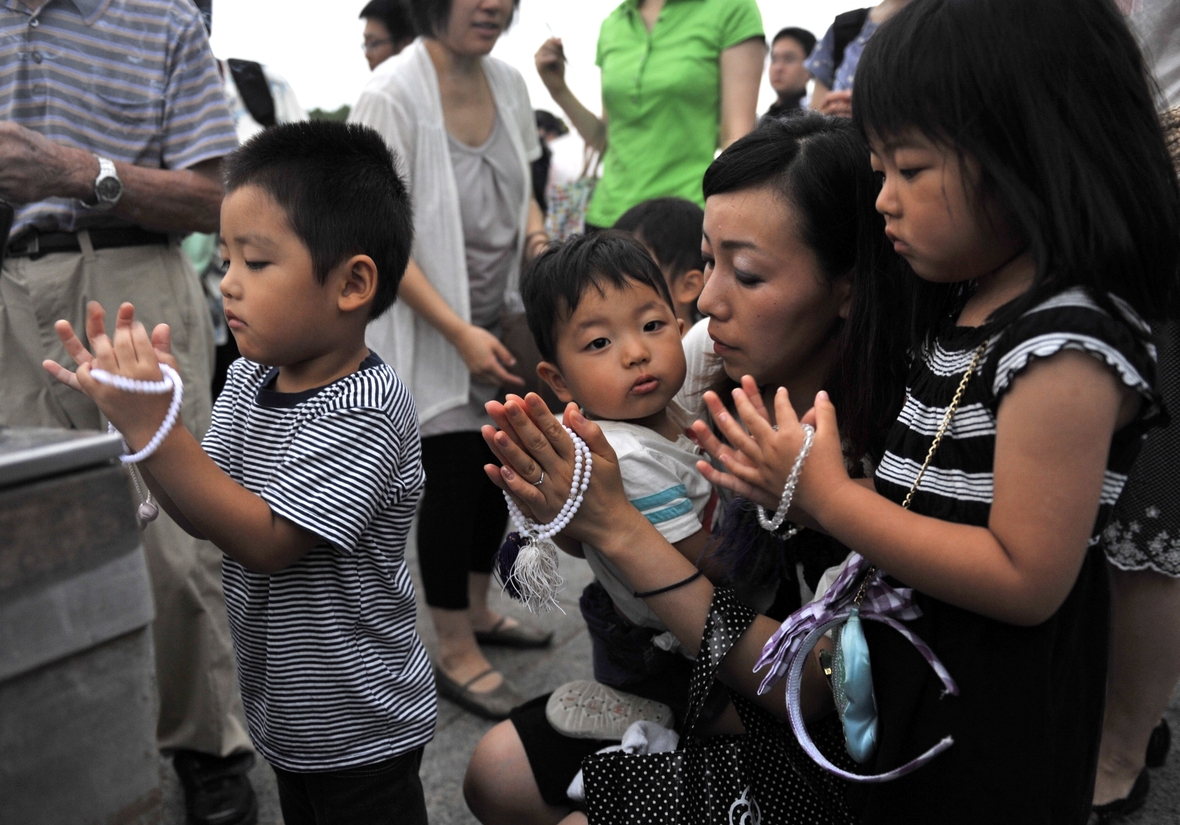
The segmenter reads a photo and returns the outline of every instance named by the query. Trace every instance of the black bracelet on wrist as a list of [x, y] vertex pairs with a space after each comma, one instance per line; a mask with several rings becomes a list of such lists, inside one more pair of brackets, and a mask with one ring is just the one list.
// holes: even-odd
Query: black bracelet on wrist
[[693, 582], [703, 575], [703, 571], [697, 570], [694, 574], [680, 581], [670, 585], [650, 591], [640, 592], [633, 592], [633, 595], [638, 598], [646, 598], [662, 594], [689, 584]]

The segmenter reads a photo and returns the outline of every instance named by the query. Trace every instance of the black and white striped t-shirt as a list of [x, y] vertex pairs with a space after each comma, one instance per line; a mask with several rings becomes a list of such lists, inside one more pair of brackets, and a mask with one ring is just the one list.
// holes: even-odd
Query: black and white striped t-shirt
[[281, 393], [271, 389], [278, 370], [241, 359], [232, 366], [202, 446], [215, 462], [236, 481], [263, 498], [275, 513], [324, 539], [300, 560], [277, 573], [251, 573], [229, 557], [223, 560], [223, 581], [247, 720], [254, 745], [273, 764], [291, 771], [318, 771], [370, 764], [413, 750], [431, 740], [437, 711], [430, 663], [415, 629], [415, 594], [403, 553], [411, 521], [424, 481], [416, 416], [412, 398], [392, 369], [371, 354], [356, 372], [325, 387], [300, 393]]
[[923, 477], [912, 503], [913, 511], [957, 523], [986, 526], [993, 497], [993, 466], [998, 406], [1016, 377], [1037, 358], [1047, 358], [1065, 349], [1084, 352], [1102, 361], [1127, 386], [1145, 397], [1138, 424], [1115, 433], [1091, 544], [1098, 540], [1098, 528], [1104, 524], [1121, 491], [1142, 439], [1144, 422], [1159, 412], [1153, 390], [1155, 351], [1148, 338], [1151, 329], [1128, 307], [1115, 300], [1123, 311], [1126, 323], [1114, 320], [1080, 287], [1049, 298], [1000, 331], [991, 325], [975, 328], [951, 327], [940, 334], [911, 370], [904, 407], [888, 438], [886, 452], [876, 471], [876, 487], [883, 495], [900, 502], [912, 486], [940, 424], [977, 347], [986, 339], [990, 341], [937, 453]]

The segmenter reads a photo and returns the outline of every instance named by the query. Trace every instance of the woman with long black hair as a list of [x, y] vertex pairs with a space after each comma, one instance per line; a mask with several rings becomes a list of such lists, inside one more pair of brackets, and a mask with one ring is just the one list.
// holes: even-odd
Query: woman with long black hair
[[[848, 121], [814, 116], [767, 123], [730, 146], [709, 168], [704, 177], [705, 214], [703, 247], [707, 280], [697, 305], [707, 316], [684, 338], [689, 374], [679, 399], [691, 414], [700, 414], [704, 390], [736, 387], [741, 376], [750, 375], [770, 393], [782, 384], [803, 398], [827, 387], [850, 410], [844, 421], [850, 464], [878, 454], [881, 436], [899, 408], [904, 392], [906, 308], [902, 264], [885, 239], [882, 220], [872, 207], [876, 189], [865, 146]], [[469, 805], [483, 823], [581, 822], [565, 792], [583, 757], [608, 743], [562, 737], [546, 721], [543, 697], [521, 708], [484, 737], [471, 760], [464, 788]], [[838, 563], [846, 551], [809, 530], [785, 544], [760, 538], [752, 508], [737, 500], [726, 513], [719, 552], [742, 586], [741, 592], [780, 619], [800, 604], [795, 562], [814, 568], [813, 585], [825, 562]], [[678, 569], [692, 565], [681, 557], [681, 563], [666, 559], [660, 579], [676, 580]], [[778, 623], [764, 616], [752, 631], [765, 641]], [[701, 634], [684, 633], [669, 625], [692, 654]], [[766, 706], [782, 709], [781, 688]], [[749, 672], [733, 677], [750, 686], [757, 684]], [[515, 401], [508, 406], [520, 420], [521, 409]], [[687, 678], [677, 687], [687, 695]]]

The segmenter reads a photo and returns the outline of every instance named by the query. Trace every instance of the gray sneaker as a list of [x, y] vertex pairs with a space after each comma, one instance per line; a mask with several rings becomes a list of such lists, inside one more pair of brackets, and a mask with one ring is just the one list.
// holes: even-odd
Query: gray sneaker
[[579, 680], [564, 684], [551, 695], [546, 707], [547, 719], [555, 730], [569, 737], [604, 740], [621, 740], [627, 729], [635, 722], [648, 721], [669, 728], [673, 726], [674, 715], [672, 709], [665, 704], [633, 695], [593, 681]]

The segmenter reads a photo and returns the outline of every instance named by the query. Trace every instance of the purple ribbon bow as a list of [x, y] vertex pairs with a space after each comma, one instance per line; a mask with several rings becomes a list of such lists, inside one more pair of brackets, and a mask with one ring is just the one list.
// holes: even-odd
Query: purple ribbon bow
[[[853, 608], [853, 596], [870, 564], [862, 557], [853, 552], [844, 569], [821, 599], [804, 606], [787, 618], [766, 644], [754, 668], [755, 672], [771, 666], [759, 688], [759, 695], [764, 694], [781, 678], [788, 676], [786, 696], [788, 713], [792, 728], [800, 744], [810, 757], [826, 770], [850, 781], [869, 783], [890, 781], [913, 771], [953, 744], [953, 738], [948, 736], [909, 763], [883, 774], [871, 775], [854, 774], [833, 765], [815, 746], [807, 732], [800, 708], [800, 684], [806, 656], [827, 630], [846, 621]], [[867, 589], [860, 606], [860, 618], [885, 623], [902, 634], [919, 652], [939, 677], [944, 687], [943, 694], [959, 695], [958, 687], [943, 664], [929, 647], [901, 622], [921, 617], [921, 609], [914, 603], [912, 588], [896, 588], [885, 581], [883, 574], [877, 573]]]

